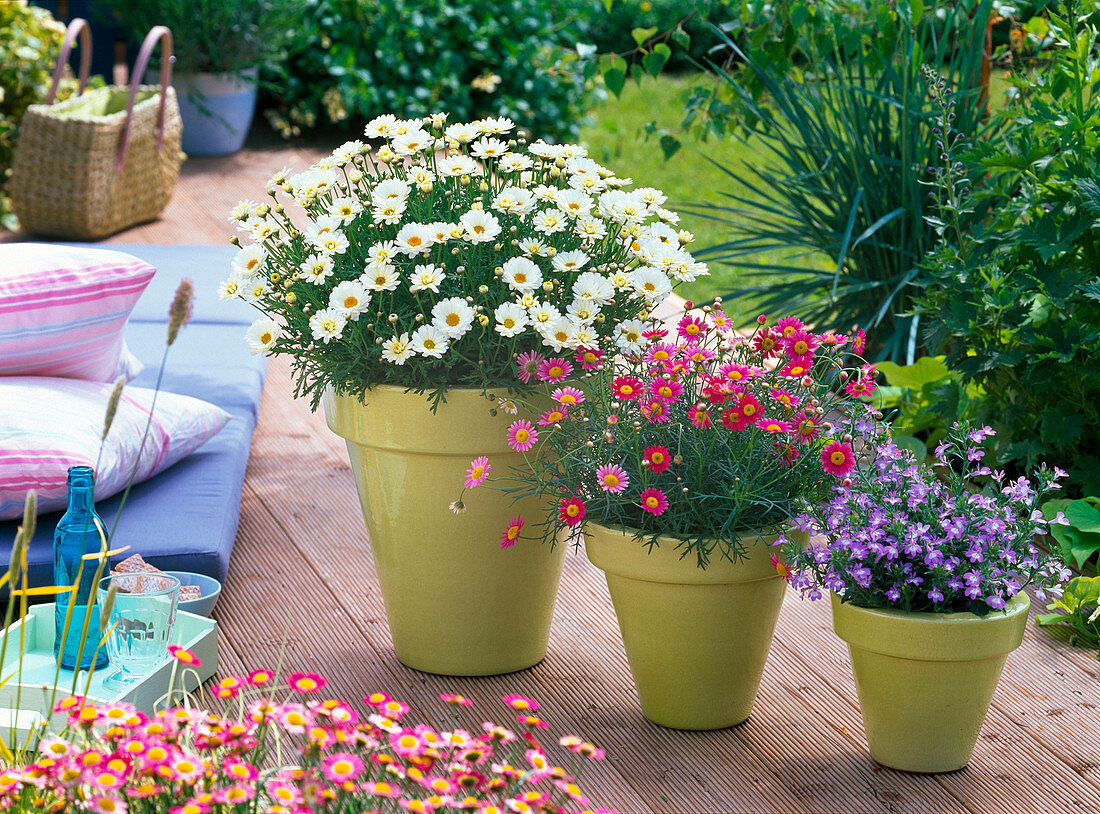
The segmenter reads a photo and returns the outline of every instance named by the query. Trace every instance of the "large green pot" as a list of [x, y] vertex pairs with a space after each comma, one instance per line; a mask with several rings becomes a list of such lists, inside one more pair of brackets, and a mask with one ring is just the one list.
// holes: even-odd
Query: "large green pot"
[[984, 617], [968, 613], [912, 613], [856, 607], [832, 597], [834, 630], [848, 645], [871, 757], [881, 765], [908, 772], [937, 773], [962, 769], [968, 762], [1008, 654], [1021, 644], [1028, 616], [1029, 598], [1022, 592], [1008, 602], [1004, 612], [995, 611]]
[[589, 524], [585, 539], [587, 557], [605, 574], [643, 714], [654, 723], [675, 729], [706, 730], [726, 728], [744, 721], [750, 714], [773, 635], [786, 584], [770, 560], [770, 544], [780, 532], [770, 528], [758, 542], [746, 540], [748, 558], [736, 563], [713, 556], [707, 569], [699, 568], [695, 556], [682, 557], [675, 538], [661, 537], [650, 552], [633, 538], [633, 532]]
[[434, 415], [425, 397], [396, 387], [375, 385], [360, 403], [356, 398], [326, 393], [323, 406], [329, 427], [346, 440], [397, 657], [404, 664], [420, 671], [449, 675], [495, 675], [531, 667], [544, 658], [565, 549], [527, 540], [502, 551], [499, 536], [518, 513], [533, 521], [541, 509], [533, 498], [517, 500], [486, 485], [465, 494], [466, 513], [456, 516], [448, 507], [461, 491], [466, 469], [474, 458], [488, 455], [495, 476], [523, 463], [523, 457], [507, 446], [506, 429], [515, 417], [496, 410], [479, 390], [451, 389]]

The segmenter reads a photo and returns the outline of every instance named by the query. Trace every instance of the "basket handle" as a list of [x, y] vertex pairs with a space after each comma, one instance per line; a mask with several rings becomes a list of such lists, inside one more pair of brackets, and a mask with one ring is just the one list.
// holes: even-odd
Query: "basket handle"
[[116, 154], [115, 171], [120, 172], [125, 162], [131, 135], [133, 110], [138, 89], [152, 53], [158, 42], [163, 44], [159, 81], [160, 87], [160, 101], [157, 124], [157, 137], [156, 152], [160, 153], [164, 145], [167, 91], [171, 81], [171, 63], [173, 59], [173, 41], [170, 29], [159, 24], [151, 29], [144, 40], [138, 55], [131, 75], [125, 122], [120, 143]]
[[90, 30], [86, 20], [82, 18], [74, 18], [69, 24], [64, 35], [61, 49], [53, 75], [51, 84], [46, 101], [46, 105], [52, 105], [55, 100], [59, 84], [73, 47], [78, 35], [80, 36], [80, 48], [81, 58], [79, 72], [79, 84], [78, 95], [83, 94], [87, 84], [90, 72], [92, 44]]

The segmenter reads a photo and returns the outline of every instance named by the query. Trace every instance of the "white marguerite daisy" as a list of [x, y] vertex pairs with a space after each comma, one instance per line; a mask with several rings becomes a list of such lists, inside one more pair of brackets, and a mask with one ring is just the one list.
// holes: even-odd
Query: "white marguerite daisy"
[[400, 366], [404, 364], [412, 355], [410, 338], [408, 333], [404, 333], [399, 336], [393, 337], [383, 342], [382, 349], [381, 358], [386, 361]]
[[661, 205], [667, 200], [667, 196], [658, 189], [651, 187], [639, 187], [633, 191], [643, 202], [651, 212]]
[[233, 259], [232, 268], [244, 277], [250, 277], [263, 270], [267, 257], [267, 253], [263, 247], [255, 244], [251, 244], [243, 248]]
[[463, 336], [471, 327], [475, 314], [473, 308], [463, 299], [459, 297], [452, 297], [441, 301], [432, 308], [432, 324], [439, 328], [446, 336], [452, 339], [457, 339]]
[[506, 133], [515, 128], [515, 123], [510, 119], [506, 117], [488, 117], [477, 122], [476, 123], [481, 133], [496, 135]]
[[576, 299], [567, 307], [567, 314], [574, 319], [577, 325], [585, 325], [594, 321], [601, 309], [601, 304], [587, 299]]
[[400, 281], [400, 274], [393, 265], [386, 265], [381, 267], [375, 267], [363, 274], [359, 279], [367, 289], [374, 291], [395, 291]]
[[410, 156], [421, 152], [433, 145], [434, 139], [422, 130], [412, 130], [393, 139], [390, 146], [398, 156]]
[[416, 265], [409, 275], [410, 285], [410, 291], [415, 293], [424, 290], [429, 290], [435, 293], [439, 293], [438, 287], [445, 277], [443, 270], [434, 264]]
[[591, 242], [601, 241], [607, 234], [607, 229], [605, 224], [601, 219], [587, 215], [582, 215], [576, 219], [574, 230], [577, 235]]
[[573, 250], [556, 254], [551, 260], [551, 264], [555, 271], [562, 273], [572, 273], [577, 272], [587, 264], [590, 258], [586, 253], [580, 250]]
[[368, 259], [365, 270], [372, 271], [391, 265], [399, 253], [396, 243], [392, 241], [385, 241], [380, 243], [374, 244], [368, 248]]
[[498, 158], [504, 156], [508, 151], [508, 147], [504, 142], [498, 139], [485, 137], [480, 139], [472, 145], [470, 149], [472, 154], [479, 158], [485, 159]]
[[501, 233], [501, 226], [495, 216], [483, 210], [472, 209], [461, 216], [458, 222], [463, 228], [465, 238], [473, 243], [480, 243], [491, 242]]
[[328, 255], [341, 254], [346, 252], [350, 244], [346, 236], [341, 232], [333, 232], [318, 239], [316, 246], [324, 253]]
[[620, 291], [629, 289], [633, 289], [633, 276], [631, 272], [619, 270], [613, 272], [608, 276], [608, 280], [616, 291]]
[[426, 324], [418, 327], [412, 336], [410, 344], [410, 351], [418, 355], [433, 358], [440, 358], [448, 350], [450, 339], [435, 325]]
[[568, 186], [571, 190], [576, 190], [590, 195], [596, 195], [606, 190], [609, 185], [607, 181], [595, 175], [587, 174], [583, 175], [576, 175], [569, 177]]
[[556, 352], [576, 345], [576, 326], [569, 317], [563, 316], [548, 324], [538, 326], [539, 333], [543, 340], [543, 344], [549, 346]]
[[253, 241], [260, 242], [266, 240], [278, 232], [279, 224], [270, 218], [252, 218], [247, 223], [247, 228]]
[[574, 143], [562, 144], [562, 155], [564, 159], [579, 158], [583, 158], [587, 156], [587, 148], [582, 145]]
[[346, 225], [350, 223], [363, 209], [363, 205], [357, 199], [349, 197], [344, 197], [333, 200], [328, 209], [329, 214], [334, 217], [339, 219], [341, 224]]
[[543, 277], [541, 270], [537, 264], [525, 257], [512, 257], [502, 265], [502, 277], [507, 285], [515, 291], [524, 292], [532, 292], [542, 285]]
[[657, 268], [647, 266], [634, 270], [633, 279], [634, 290], [641, 294], [648, 300], [653, 301], [664, 297], [671, 292], [671, 284], [666, 274]]
[[447, 242], [451, 237], [452, 231], [456, 228], [455, 224], [444, 222], [434, 222], [428, 225], [432, 228], [432, 235], [434, 243], [439, 244]]
[[409, 223], [401, 227], [394, 240], [399, 251], [409, 256], [415, 256], [430, 251], [431, 247], [435, 242], [435, 234], [431, 224]]
[[318, 285], [324, 284], [327, 278], [333, 274], [333, 260], [331, 256], [323, 254], [314, 254], [308, 256], [299, 266], [301, 278], [306, 281]]
[[549, 303], [541, 302], [537, 302], [529, 308], [529, 314], [532, 325], [541, 330], [541, 327], [548, 326], [561, 317], [561, 315], [557, 308]]
[[480, 135], [480, 128], [474, 123], [455, 123], [450, 125], [445, 129], [444, 133], [447, 139], [463, 144], [468, 143]]
[[547, 254], [548, 246], [544, 241], [538, 238], [524, 238], [519, 241], [518, 246], [521, 252], [528, 257], [535, 256], [543, 256]]
[[329, 215], [324, 215], [319, 217], [305, 229], [303, 235], [306, 240], [316, 248], [321, 248], [324, 239], [333, 234], [338, 233], [341, 225], [341, 219], [335, 216]]
[[572, 347], [584, 347], [593, 348], [598, 345], [598, 335], [593, 326], [588, 323], [575, 325], [575, 331]]
[[241, 273], [234, 269], [226, 279], [220, 283], [218, 290], [219, 300], [228, 301], [242, 296], [242, 285], [243, 281]]
[[540, 139], [528, 146], [528, 152], [544, 160], [552, 161], [562, 156], [562, 149], [560, 145], [551, 145]]
[[591, 197], [578, 189], [565, 189], [558, 192], [555, 200], [557, 207], [568, 216], [575, 218], [579, 216], [588, 214], [591, 210], [594, 203]]
[[271, 293], [272, 288], [268, 281], [261, 277], [253, 277], [246, 282], [242, 287], [242, 298], [247, 302], [251, 304], [256, 304], [264, 297]]
[[409, 198], [410, 188], [408, 183], [401, 179], [389, 178], [376, 185], [371, 192], [371, 202], [373, 207], [396, 201], [405, 202]]
[[437, 163], [437, 170], [441, 176], [448, 177], [470, 176], [477, 172], [479, 166], [475, 160], [464, 154], [459, 154], [444, 158]]
[[523, 332], [529, 322], [527, 310], [518, 303], [506, 302], [498, 306], [494, 313], [495, 329], [501, 336], [511, 337]]
[[616, 344], [622, 349], [628, 352], [638, 352], [643, 349], [644, 333], [649, 328], [646, 324], [639, 320], [625, 320], [619, 324], [619, 333], [616, 339]]
[[435, 173], [426, 167], [422, 166], [415, 166], [410, 168], [407, 177], [410, 182], [417, 186], [421, 186], [427, 184], [431, 184], [435, 179]]
[[341, 337], [347, 321], [344, 315], [336, 309], [330, 308], [317, 310], [310, 318], [309, 325], [314, 339], [322, 341], [326, 344]]
[[654, 213], [662, 222], [670, 224], [676, 224], [680, 222], [680, 218], [679, 214], [669, 210], [661, 208], [655, 208]]
[[509, 152], [502, 156], [497, 163], [497, 172], [510, 173], [522, 172], [530, 169], [534, 163], [529, 157], [518, 153]]
[[555, 203], [559, 189], [555, 186], [544, 184], [537, 184], [531, 190], [536, 199], [543, 202]]
[[603, 305], [607, 305], [614, 296], [615, 290], [612, 284], [603, 276], [594, 272], [583, 272], [573, 284], [572, 291], [575, 298], [592, 300]]
[[364, 130], [364, 135], [368, 138], [374, 139], [379, 138], [389, 138], [394, 134], [395, 126], [398, 121], [397, 117], [392, 114], [383, 114], [371, 120], [366, 126]]
[[372, 218], [377, 222], [393, 225], [399, 222], [407, 207], [406, 201], [401, 200], [392, 200], [380, 204], [373, 207], [371, 211]]
[[532, 228], [537, 232], [548, 235], [563, 231], [565, 228], [565, 217], [560, 211], [554, 210], [544, 210], [535, 214], [532, 220]]
[[362, 313], [365, 313], [370, 304], [371, 296], [362, 282], [358, 280], [343, 281], [336, 285], [329, 297], [329, 307], [340, 312], [350, 321], [357, 321]]
[[280, 330], [276, 322], [267, 316], [253, 322], [246, 332], [246, 342], [253, 355], [268, 352], [274, 345], [280, 336]]
[[492, 208], [507, 214], [524, 215], [532, 211], [535, 206], [535, 201], [531, 192], [527, 189], [520, 187], [510, 186], [501, 189], [491, 203]]

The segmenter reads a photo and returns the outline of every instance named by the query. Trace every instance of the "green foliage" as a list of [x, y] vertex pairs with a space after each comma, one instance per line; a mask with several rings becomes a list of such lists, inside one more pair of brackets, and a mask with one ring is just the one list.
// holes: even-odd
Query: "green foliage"
[[648, 41], [659, 39], [666, 48], [671, 47], [667, 62], [668, 70], [679, 72], [694, 70], [710, 61], [721, 61], [721, 54], [729, 55], [713, 26], [728, 27], [740, 12], [738, 0], [614, 0], [606, 9], [603, 2], [593, 2], [590, 40], [600, 53], [627, 55], [646, 45]]
[[1068, 625], [1074, 632], [1074, 639], [1094, 647], [1100, 646], [1100, 577], [1075, 577], [1065, 585], [1063, 594], [1046, 607], [1054, 613], [1036, 614], [1036, 621], [1042, 625]]
[[954, 422], [972, 419], [976, 411], [976, 400], [980, 398], [980, 391], [973, 385], [964, 385], [959, 374], [949, 369], [941, 356], [920, 358], [912, 365], [902, 366], [889, 362], [880, 362], [876, 370], [884, 375], [887, 385], [878, 387], [875, 392], [878, 406], [891, 422], [893, 440], [898, 446], [911, 450], [919, 460], [927, 456], [928, 448], [936, 445], [945, 438], [947, 431]]
[[[740, 265], [759, 277], [771, 277], [777, 271], [800, 274], [792, 281], [758, 287], [769, 310], [804, 312], [813, 324], [857, 325], [867, 329], [874, 357], [913, 362], [919, 347], [918, 319], [910, 314], [921, 261], [937, 242], [936, 229], [924, 220], [932, 202], [925, 182], [940, 153], [934, 131], [936, 113], [928, 98], [929, 79], [920, 70], [926, 63], [949, 75], [957, 89], [955, 127], [970, 135], [980, 131], [985, 89], [979, 80], [988, 0], [969, 17], [963, 10], [951, 12], [937, 25], [928, 24], [922, 8], [876, 6], [874, 36], [855, 37], [843, 14], [822, 23], [822, 38], [805, 42], [813, 58], [804, 70], [772, 55], [766, 42], [747, 50], [729, 41], [745, 64], [739, 70], [719, 73], [730, 90], [728, 121], [741, 121], [740, 137], [758, 139], [766, 156], [762, 162], [723, 168], [729, 178], [750, 188], [751, 194], [729, 193], [730, 206], [706, 206], [700, 210], [728, 225], [731, 239], [698, 253], [707, 260]], [[830, 269], [820, 270], [809, 260], [821, 253], [830, 258]], [[746, 259], [763, 251], [779, 257], [767, 263]]]
[[54, 20], [47, 11], [21, 2], [0, 2], [0, 226], [12, 229], [16, 227], [9, 200], [3, 189], [10, 172], [13, 153], [20, 122], [28, 105], [44, 102], [65, 27]]
[[317, 129], [355, 130], [384, 110], [406, 117], [419, 117], [438, 110], [448, 111], [452, 120], [471, 120], [490, 115], [509, 117], [536, 136], [561, 139], [574, 134], [586, 108], [595, 67], [587, 41], [587, 3], [571, 0], [563, 5], [553, 0], [492, 0], [456, 3], [445, 0], [300, 0], [300, 19], [286, 53], [265, 63], [263, 75], [273, 90], [266, 116], [279, 133], [287, 138]]
[[109, 0], [119, 25], [139, 44], [154, 25], [167, 25], [174, 34], [175, 70], [181, 73], [209, 72], [213, 73], [234, 72], [256, 66], [264, 60], [279, 55], [290, 31], [297, 25], [298, 0]]
[[[1000, 428], [997, 463], [1020, 471], [1044, 459], [1070, 472], [1070, 496], [1100, 493], [1100, 378], [1095, 375], [1100, 359], [1100, 189], [1095, 180], [1100, 174], [1100, 97], [1095, 93], [1100, 71], [1096, 29], [1073, 12], [1049, 16], [1058, 45], [1047, 64], [1013, 75], [1019, 101], [998, 114], [1002, 137], [974, 144], [961, 160], [970, 176], [986, 178], [978, 188], [960, 190], [941, 174], [943, 246], [926, 258], [925, 273], [929, 283], [921, 300], [931, 348], [946, 350], [948, 364], [986, 392], [989, 420]], [[990, 213], [986, 219], [974, 221], [971, 212]]]
[[1042, 512], [1047, 519], [1053, 519], [1059, 512], [1063, 513], [1067, 524], [1050, 524], [1050, 531], [1060, 549], [1063, 559], [1068, 563], [1074, 563], [1079, 570], [1096, 557], [1100, 551], [1100, 497], [1089, 497], [1075, 500], [1067, 499], [1051, 500], [1043, 505]]

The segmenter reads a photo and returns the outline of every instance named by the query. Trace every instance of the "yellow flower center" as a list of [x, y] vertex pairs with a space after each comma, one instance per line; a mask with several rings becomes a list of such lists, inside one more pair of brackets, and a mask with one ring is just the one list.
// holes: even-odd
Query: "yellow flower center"
[[355, 295], [350, 295], [345, 298], [344, 303], [344, 307], [349, 309], [357, 307], [359, 303], [358, 299]]
[[845, 463], [846, 459], [845, 453], [840, 450], [836, 450], [830, 454], [830, 459], [833, 464], [838, 466]]
[[409, 246], [416, 247], [422, 245], [422, 240], [418, 235], [413, 235], [408, 238], [407, 243]]
[[453, 327], [457, 326], [460, 322], [460, 318], [457, 313], [451, 312], [453, 313], [448, 314], [445, 321], [448, 326]]
[[612, 487], [618, 485], [620, 481], [618, 477], [613, 474], [609, 473], [604, 475], [603, 481], [606, 486], [610, 486]]
[[529, 431], [525, 429], [519, 429], [515, 434], [515, 439], [517, 443], [525, 443], [529, 439], [530, 435]]
[[646, 498], [646, 504], [648, 508], [652, 509], [656, 509], [659, 505], [659, 500], [654, 496], [650, 496]]

